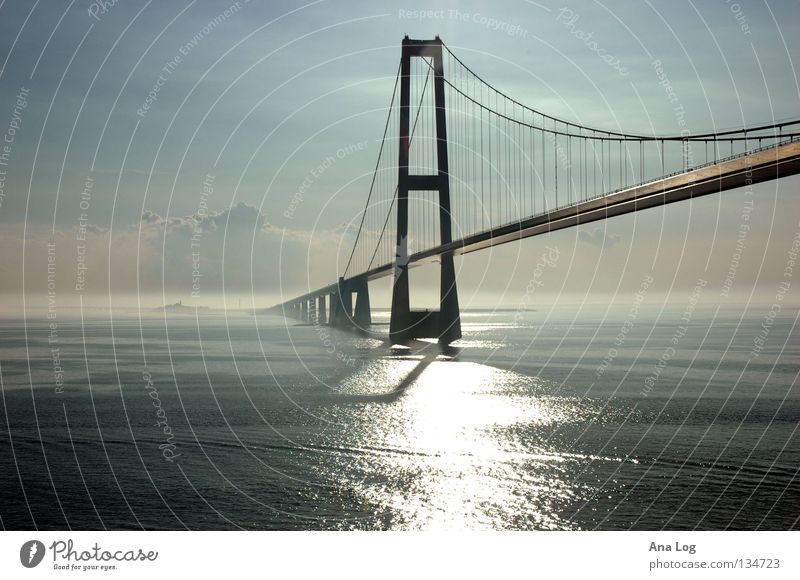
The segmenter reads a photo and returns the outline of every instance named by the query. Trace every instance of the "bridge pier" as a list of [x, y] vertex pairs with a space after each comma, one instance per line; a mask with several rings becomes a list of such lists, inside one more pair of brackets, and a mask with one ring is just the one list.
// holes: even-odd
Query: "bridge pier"
[[446, 345], [461, 338], [460, 310], [457, 291], [454, 261], [454, 257], [451, 253], [441, 257], [440, 298], [440, 309], [437, 330], [440, 344]]
[[[414, 311], [410, 310], [408, 262], [408, 195], [411, 190], [438, 192], [441, 245], [449, 244], [452, 240], [446, 119], [442, 43], [438, 36], [433, 40], [412, 40], [405, 36], [402, 47], [400, 98], [400, 138], [398, 172], [397, 217], [397, 245], [390, 325], [390, 337], [392, 341], [400, 343], [416, 338], [437, 338], [440, 344], [447, 344], [461, 338], [460, 317], [453, 254], [448, 253], [441, 255], [440, 288], [440, 309], [436, 311]], [[433, 59], [437, 173], [430, 175], [409, 175], [409, 157], [411, 124], [410, 109], [410, 85], [411, 61], [413, 57]]]
[[339, 307], [338, 292], [333, 292], [329, 294], [328, 299], [329, 303], [328, 322], [330, 326], [335, 326], [339, 311]]
[[[331, 304], [330, 325], [339, 328], [348, 328], [356, 327], [361, 330], [366, 330], [371, 324], [371, 316], [368, 283], [365, 278], [347, 280], [340, 278], [337, 287], [337, 292], [331, 295]], [[353, 306], [352, 294], [356, 294], [355, 310]]]
[[336, 291], [332, 298], [331, 316], [330, 325], [339, 328], [347, 328], [351, 327], [353, 322], [352, 295], [347, 283], [343, 277], [340, 277], [338, 282]]
[[365, 331], [371, 324], [371, 314], [368, 283], [366, 279], [362, 279], [353, 284], [353, 290], [356, 294], [356, 300], [353, 321], [358, 328]]
[[317, 324], [327, 324], [326, 307], [326, 299], [325, 295], [321, 295], [317, 297]]
[[447, 345], [461, 338], [460, 315], [453, 259], [452, 255], [442, 257], [440, 296], [440, 310], [412, 310], [409, 306], [409, 287], [407, 270], [403, 280], [395, 283], [393, 290], [393, 298], [390, 322], [390, 339], [397, 344], [418, 338], [437, 338], [440, 344]]

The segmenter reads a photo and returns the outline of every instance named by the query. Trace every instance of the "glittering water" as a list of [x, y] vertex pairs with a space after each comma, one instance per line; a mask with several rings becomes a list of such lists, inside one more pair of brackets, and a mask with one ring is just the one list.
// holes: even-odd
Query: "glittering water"
[[[465, 312], [463, 340], [445, 354], [429, 343], [396, 350], [382, 341], [264, 316], [211, 314], [147, 318], [95, 316], [59, 320], [55, 340], [50, 340], [47, 321], [5, 321], [0, 329], [2, 392], [0, 419], [0, 515], [4, 528], [381, 529], [526, 529], [797, 528], [800, 513], [798, 488], [800, 397], [796, 382], [800, 359], [795, 310], [783, 309], [758, 357], [750, 354], [765, 312], [698, 311], [685, 332], [679, 332], [680, 312], [643, 312], [619, 340], [627, 311], [595, 312], [566, 307], [555, 312]], [[376, 314], [377, 330], [385, 331], [386, 314]], [[56, 388], [56, 366], [63, 367], [63, 387]]]

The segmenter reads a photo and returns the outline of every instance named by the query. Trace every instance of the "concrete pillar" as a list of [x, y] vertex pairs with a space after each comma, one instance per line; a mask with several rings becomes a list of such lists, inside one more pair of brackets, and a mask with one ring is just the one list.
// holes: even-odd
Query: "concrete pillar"
[[317, 297], [317, 324], [326, 324], [327, 320], [326, 311], [326, 299], [325, 295], [321, 295]]
[[329, 296], [329, 312], [328, 321], [330, 326], [336, 326], [335, 322], [338, 316], [339, 308], [338, 294], [336, 292], [332, 292]]
[[354, 324], [354, 318], [352, 296], [354, 290], [353, 281], [345, 281], [344, 278], [340, 278], [338, 283], [337, 292], [331, 296], [331, 308], [330, 325], [342, 328], [351, 328]]
[[353, 319], [356, 326], [361, 329], [366, 330], [371, 324], [371, 314], [368, 283], [365, 278], [357, 283], [356, 288], [356, 301]]
[[457, 290], [453, 254], [441, 256], [440, 304], [440, 311], [438, 323], [438, 340], [440, 344], [446, 345], [461, 338], [460, 311]]
[[337, 300], [337, 316], [335, 321], [335, 325], [344, 328], [349, 327], [353, 324], [352, 292], [349, 284], [341, 276], [338, 283]]

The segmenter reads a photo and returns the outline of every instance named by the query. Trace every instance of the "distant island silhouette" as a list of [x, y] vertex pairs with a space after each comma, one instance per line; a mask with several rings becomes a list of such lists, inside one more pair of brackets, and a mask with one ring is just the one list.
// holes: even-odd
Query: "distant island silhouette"
[[196, 310], [210, 310], [210, 307], [206, 306], [193, 306], [183, 305], [181, 299], [179, 301], [173, 304], [167, 304], [160, 307], [153, 308], [154, 310], [161, 311], [175, 312], [182, 313], [190, 313]]

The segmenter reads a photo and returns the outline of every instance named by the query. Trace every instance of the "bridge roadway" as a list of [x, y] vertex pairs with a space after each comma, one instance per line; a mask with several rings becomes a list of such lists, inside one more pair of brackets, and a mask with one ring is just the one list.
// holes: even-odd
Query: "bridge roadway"
[[[469, 236], [437, 247], [409, 255], [409, 267], [416, 266], [435, 261], [442, 254], [460, 255], [522, 239], [583, 224], [650, 208], [733, 189], [800, 173], [800, 140], [767, 148], [648, 182], [557, 209]], [[337, 282], [274, 306], [275, 310], [306, 300], [333, 293], [338, 289]], [[388, 263], [352, 277], [346, 281], [374, 280], [393, 274], [393, 263]]]

